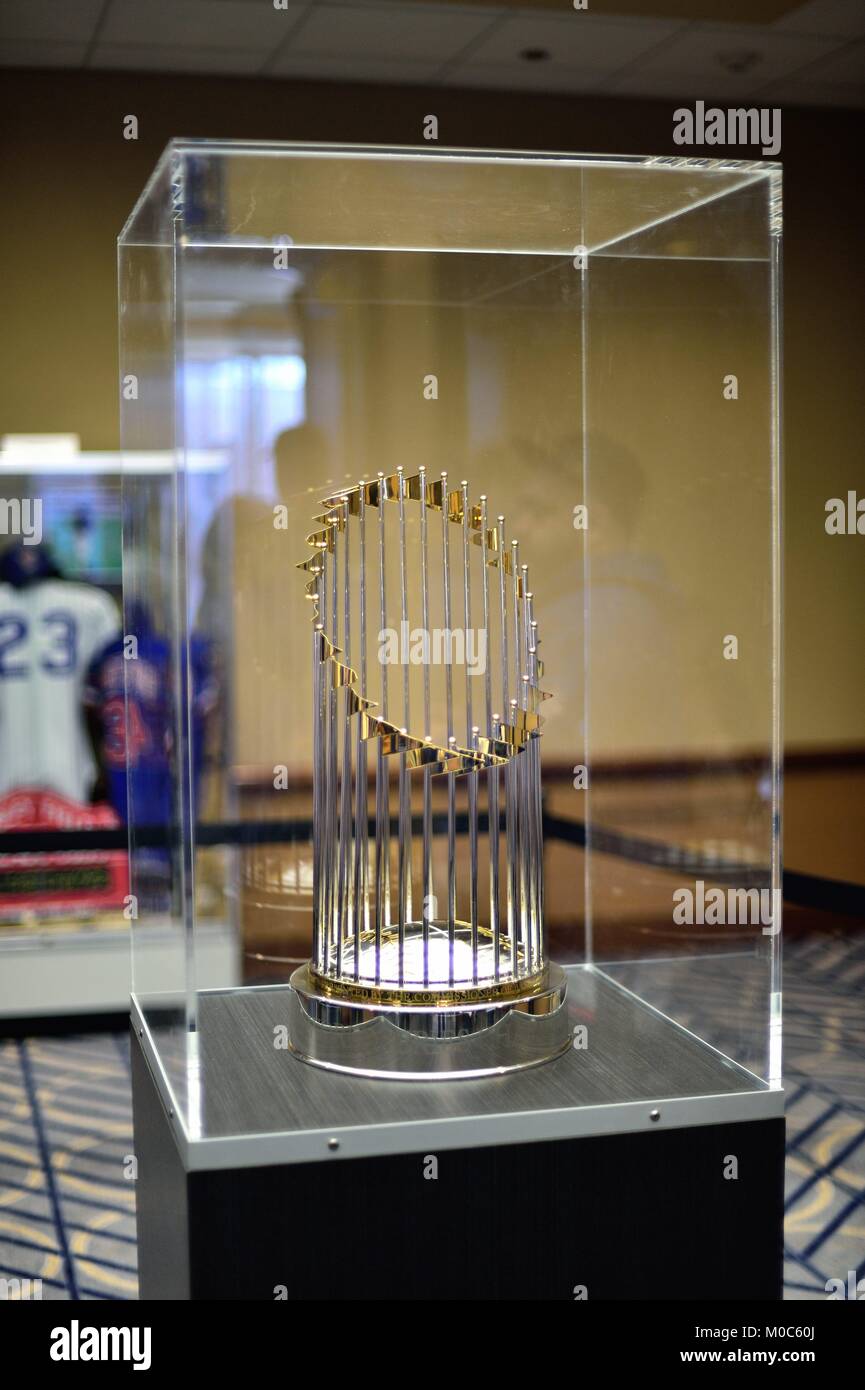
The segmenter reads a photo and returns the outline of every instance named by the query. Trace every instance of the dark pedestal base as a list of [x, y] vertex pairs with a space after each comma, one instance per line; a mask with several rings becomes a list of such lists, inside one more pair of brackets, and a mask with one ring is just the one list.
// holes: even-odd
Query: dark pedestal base
[[[773, 1300], [780, 1299], [784, 1120], [776, 1118], [430, 1152], [186, 1172], [165, 1109], [135, 1031], [132, 1038], [141, 1299], [252, 1300], [573, 1300], [580, 1285], [590, 1300]], [[735, 1157], [739, 1177], [726, 1178]]]

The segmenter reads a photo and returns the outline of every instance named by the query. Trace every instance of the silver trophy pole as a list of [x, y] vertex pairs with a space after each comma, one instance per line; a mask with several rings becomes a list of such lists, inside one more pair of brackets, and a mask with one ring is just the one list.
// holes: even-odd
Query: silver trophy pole
[[[432, 772], [426, 765], [423, 769], [423, 818], [422, 822], [423, 854], [422, 948], [423, 952], [423, 985], [429, 986], [430, 916], [434, 899], [432, 873]], [[419, 494], [420, 520], [422, 629], [429, 639], [429, 579], [426, 475], [424, 467], [419, 468]], [[431, 743], [430, 665], [427, 660], [423, 665], [423, 735], [425, 744]]]
[[[474, 768], [467, 775], [468, 822], [469, 834], [469, 904], [472, 954], [474, 966], [473, 979], [477, 984], [479, 976], [478, 877], [477, 773]], [[468, 490], [467, 480], [462, 480], [461, 486], [463, 573], [464, 649], [466, 653], [472, 630], [471, 577], [471, 541]], [[466, 657], [466, 747], [475, 751], [477, 744], [477, 729], [473, 722], [472, 676], [469, 671]]]

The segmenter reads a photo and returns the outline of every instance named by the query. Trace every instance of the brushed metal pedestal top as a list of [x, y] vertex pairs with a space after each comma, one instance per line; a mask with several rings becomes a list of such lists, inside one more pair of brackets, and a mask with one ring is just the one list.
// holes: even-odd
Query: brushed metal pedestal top
[[525, 1072], [479, 1080], [411, 1082], [371, 1080], [328, 1073], [308, 1065], [274, 1042], [288, 1022], [288, 986], [205, 992], [199, 996], [199, 1038], [202, 1101], [200, 1135], [202, 1139], [386, 1125], [532, 1112], [766, 1091], [764, 1083], [634, 997], [605, 976], [586, 969], [569, 972], [568, 1006], [573, 1026], [587, 1025], [588, 1046]]

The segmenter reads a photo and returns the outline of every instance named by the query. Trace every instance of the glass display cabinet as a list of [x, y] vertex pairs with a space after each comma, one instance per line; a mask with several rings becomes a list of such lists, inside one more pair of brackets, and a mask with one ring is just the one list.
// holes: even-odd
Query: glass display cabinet
[[120, 459], [116, 453], [82, 451], [76, 434], [37, 434], [0, 437], [0, 809], [0, 1020], [9, 1028], [26, 1019], [125, 1012], [129, 991], [129, 930], [122, 911], [128, 893], [123, 764], [112, 760], [114, 730], [123, 718], [123, 678], [110, 690], [110, 649], [120, 633], [121, 521]]
[[[124, 511], [124, 625], [133, 943], [133, 1053], [142, 1295], [149, 1298], [318, 1297], [601, 1298], [779, 1297], [783, 1106], [780, 1077], [779, 420], [780, 167], [767, 162], [178, 140], [167, 148], [119, 238]], [[393, 1249], [412, 1241], [425, 1251], [392, 1284]], [[502, 1222], [517, 1189], [529, 1196], [532, 1221]]]

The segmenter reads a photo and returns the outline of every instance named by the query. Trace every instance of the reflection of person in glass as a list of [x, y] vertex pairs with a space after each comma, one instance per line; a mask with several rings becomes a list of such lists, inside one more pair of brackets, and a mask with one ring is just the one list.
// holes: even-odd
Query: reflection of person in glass
[[[221, 752], [222, 817], [246, 819], [294, 819], [307, 826], [311, 816], [311, 751], [308, 731], [311, 719], [309, 608], [296, 571], [317, 502], [328, 493], [328, 436], [314, 427], [303, 425], [280, 434], [274, 442], [276, 493], [272, 502], [239, 493], [224, 500], [214, 514], [203, 542], [201, 558], [202, 597], [195, 625], [218, 649], [226, 686], [222, 702], [226, 715]], [[307, 955], [311, 930], [311, 853], [306, 842], [291, 845], [281, 841], [243, 849], [241, 857], [241, 917], [245, 954], [259, 976], [269, 967], [277, 979]], [[274, 776], [276, 768], [287, 770], [276, 796]]]

